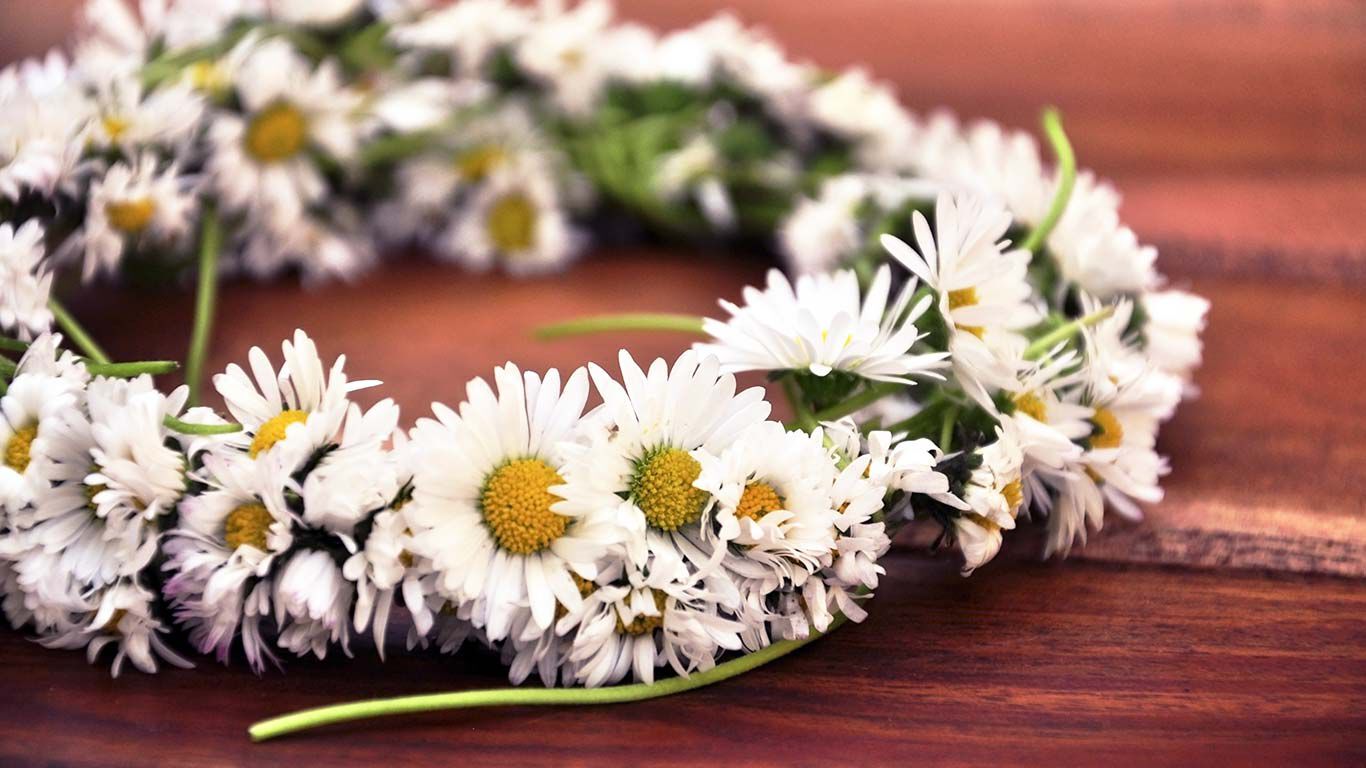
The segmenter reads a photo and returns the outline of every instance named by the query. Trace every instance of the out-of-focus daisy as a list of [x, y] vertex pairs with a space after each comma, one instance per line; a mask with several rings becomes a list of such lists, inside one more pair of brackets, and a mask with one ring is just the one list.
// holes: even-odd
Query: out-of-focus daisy
[[260, 347], [253, 347], [248, 356], [252, 372], [250, 376], [237, 364], [230, 364], [224, 373], [215, 375], [212, 381], [233, 418], [243, 426], [243, 431], [229, 436], [226, 441], [255, 458], [295, 435], [309, 446], [320, 447], [337, 434], [345, 417], [348, 393], [379, 383], [372, 381], [348, 381], [344, 370], [345, 356], [338, 357], [329, 374], [325, 372], [315, 344], [302, 330], [296, 330], [292, 342], [284, 341], [281, 346], [284, 362], [278, 373]]
[[366, 0], [267, 0], [268, 11], [271, 16], [286, 23], [305, 26], [324, 27], [336, 26], [355, 16], [366, 4]]
[[989, 390], [1007, 386], [1015, 381], [1015, 369], [1024, 345], [1018, 330], [1038, 320], [1038, 312], [1030, 303], [1031, 288], [1025, 277], [1031, 255], [1022, 249], [1004, 252], [1002, 239], [1010, 225], [1010, 218], [1003, 208], [972, 197], [953, 197], [941, 193], [936, 203], [936, 221], [934, 233], [923, 215], [915, 211], [913, 221], [919, 253], [895, 236], [883, 235], [881, 241], [887, 251], [936, 292], [939, 312], [949, 329], [949, 352], [958, 381], [972, 397], [990, 408]]
[[743, 307], [722, 300], [720, 304], [732, 317], [727, 321], [706, 319], [703, 329], [717, 341], [694, 345], [699, 353], [716, 355], [726, 372], [757, 370], [797, 370], [821, 376], [840, 371], [874, 380], [909, 383], [912, 376], [925, 375], [940, 377], [934, 371], [942, 366], [943, 353], [912, 354], [909, 349], [925, 335], [918, 332], [915, 323], [931, 304], [929, 296], [910, 308], [915, 283], [906, 284], [889, 306], [891, 271], [885, 266], [878, 271], [865, 297], [860, 295], [857, 276], [851, 269], [835, 273], [799, 276], [795, 288], [779, 270], [770, 270], [766, 289], [745, 288]]
[[497, 264], [515, 275], [541, 272], [563, 266], [579, 250], [580, 238], [571, 228], [551, 177], [539, 169], [509, 167], [494, 173], [481, 185], [448, 235], [451, 239], [442, 250], [470, 267], [481, 269]]
[[251, 275], [268, 278], [291, 266], [300, 269], [304, 283], [334, 279], [348, 280], [362, 273], [377, 261], [378, 255], [374, 245], [361, 233], [358, 217], [350, 207], [340, 202], [332, 206], [330, 217], [333, 221], [325, 222], [306, 214], [287, 231], [250, 234], [241, 250], [239, 262]]
[[275, 232], [285, 232], [325, 193], [326, 183], [310, 152], [321, 151], [339, 163], [348, 160], [357, 148], [359, 123], [355, 114], [361, 98], [343, 86], [336, 62], [328, 60], [314, 68], [283, 39], [273, 38], [260, 42], [250, 39], [241, 44], [249, 50], [235, 73], [233, 81], [245, 115], [217, 114], [209, 132], [213, 150], [207, 167], [225, 206], [232, 212], [245, 212]]
[[735, 213], [727, 191], [719, 176], [723, 161], [714, 143], [705, 136], [697, 136], [685, 143], [682, 147], [661, 157], [655, 173], [654, 184], [660, 195], [666, 200], [677, 201], [690, 193], [709, 224], [719, 231], [731, 230], [735, 224]]
[[52, 274], [44, 262], [44, 228], [37, 219], [32, 219], [17, 227], [9, 222], [0, 224], [0, 329], [14, 333], [22, 339], [28, 339], [49, 329], [54, 319], [48, 305], [51, 291]]
[[183, 144], [197, 127], [204, 110], [203, 99], [187, 84], [175, 84], [145, 93], [137, 79], [124, 77], [101, 83], [95, 96], [97, 117], [92, 123], [88, 138], [95, 147], [117, 148], [129, 156], [154, 144], [171, 150]]
[[410, 23], [397, 25], [390, 34], [391, 39], [403, 46], [421, 49], [449, 51], [453, 56], [454, 74], [464, 77], [477, 76], [496, 51], [525, 35], [531, 27], [531, 15], [527, 8], [503, 0], [464, 0], [426, 14]]
[[811, 90], [807, 107], [809, 116], [817, 127], [854, 143], [855, 156], [861, 167], [871, 171], [886, 172], [905, 167], [911, 156], [915, 127], [910, 115], [904, 110], [887, 84], [874, 81], [863, 70], [851, 69]]
[[160, 637], [168, 630], [153, 613], [154, 593], [132, 580], [125, 580], [101, 590], [90, 611], [80, 615], [79, 620], [40, 635], [39, 642], [47, 648], [86, 649], [88, 661], [93, 664], [102, 652], [110, 646], [116, 649], [111, 668], [112, 677], [118, 677], [126, 661], [144, 673], [155, 673], [158, 669], [157, 658], [181, 668], [192, 668], [193, 664], [165, 644]]
[[156, 155], [146, 152], [131, 163], [117, 162], [91, 184], [89, 209], [80, 236], [85, 253], [83, 275], [87, 280], [99, 273], [116, 271], [128, 249], [143, 243], [174, 245], [186, 234], [196, 207], [196, 201], [187, 181], [174, 165], [160, 170]]
[[1144, 353], [1159, 370], [1188, 381], [1194, 368], [1201, 364], [1202, 346], [1200, 336], [1204, 329], [1210, 302], [1204, 298], [1181, 290], [1163, 290], [1144, 294], [1140, 299], [1146, 318], [1142, 333], [1145, 342]]
[[671, 368], [663, 359], [657, 359], [643, 372], [625, 349], [619, 354], [622, 384], [594, 364], [589, 370], [604, 403], [585, 444], [565, 448], [570, 454], [563, 473], [566, 483], [557, 493], [565, 500], [556, 508], [562, 515], [582, 515], [613, 510], [630, 534], [625, 546], [634, 564], [641, 565], [647, 557], [649, 540], [693, 534], [712, 501], [708, 493], [694, 485], [703, 469], [696, 452], [716, 454], [736, 440], [746, 429], [765, 420], [771, 409], [760, 386], [737, 393], [734, 375], [721, 373], [718, 359], [689, 350], [681, 355]]
[[82, 27], [76, 56], [77, 66], [86, 77], [94, 79], [136, 76], [136, 70], [147, 62], [155, 45], [173, 51], [206, 43], [219, 36], [232, 18], [258, 14], [261, 9], [261, 0], [141, 0], [135, 3], [130, 0], [88, 0], [81, 14]]
[[607, 66], [608, 57], [603, 55], [604, 44], [611, 35], [612, 7], [606, 0], [585, 0], [567, 9], [557, 0], [543, 4], [536, 22], [516, 44], [514, 53], [517, 64], [533, 78], [548, 88], [553, 102], [571, 116], [586, 116], [595, 105], [609, 74]]
[[430, 560], [438, 575], [438, 589], [453, 601], [470, 604], [471, 621], [494, 641], [505, 639], [518, 613], [528, 608], [538, 629], [550, 628], [558, 605], [575, 609], [581, 600], [574, 579], [595, 577], [597, 561], [622, 537], [609, 509], [570, 508], [561, 501], [564, 441], [574, 439], [588, 392], [588, 373], [577, 369], [562, 385], [559, 373], [552, 369], [544, 378], [510, 364], [495, 370], [496, 393], [482, 378], [471, 381], [458, 415], [443, 406], [435, 407], [436, 419], [420, 421], [412, 436], [415, 461], [413, 502], [404, 510], [414, 530], [415, 551]]
[[0, 70], [0, 113], [6, 116], [0, 123], [0, 199], [16, 199], [27, 189], [48, 196], [66, 185], [81, 156], [84, 144], [82, 138], [89, 126], [94, 107], [71, 75], [65, 56], [55, 50], [40, 60], [27, 60]]

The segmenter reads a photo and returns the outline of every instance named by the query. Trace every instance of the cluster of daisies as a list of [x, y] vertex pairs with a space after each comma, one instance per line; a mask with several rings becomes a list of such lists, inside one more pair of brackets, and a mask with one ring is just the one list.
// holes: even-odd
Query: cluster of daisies
[[[592, 686], [707, 670], [725, 658], [862, 619], [892, 537], [906, 524], [934, 525], [969, 573], [991, 560], [1021, 518], [1042, 519], [1048, 552], [1067, 553], [1113, 510], [1132, 517], [1162, 496], [1157, 430], [1192, 388], [1208, 302], [1164, 284], [1154, 253], [1120, 222], [1115, 190], [1072, 164], [1054, 124], [1055, 168], [1028, 134], [909, 113], [886, 86], [857, 69], [834, 74], [789, 58], [768, 38], [726, 16], [666, 36], [614, 19], [606, 2], [519, 4], [498, 0], [326, 0], [91, 0], [72, 59], [57, 53], [0, 70], [0, 584], [6, 618], [44, 643], [153, 672], [160, 663], [188, 666], [190, 650], [263, 670], [288, 655], [350, 654], [353, 637], [369, 633], [382, 655], [391, 624], [406, 630], [406, 645], [454, 652], [469, 640], [498, 650], [516, 682]], [[328, 365], [304, 332], [213, 377], [225, 414], [195, 404], [192, 386], [163, 392], [146, 365], [109, 363], [52, 295], [59, 279], [198, 280], [203, 292], [223, 273], [348, 279], [407, 245], [463, 265], [526, 274], [560, 268], [584, 248], [589, 236], [769, 237], [789, 267], [694, 326], [702, 339], [677, 359], [640, 365], [623, 350], [617, 370], [522, 371], [510, 363], [467, 385], [463, 401], [403, 429], [395, 403], [354, 399], [377, 382], [349, 379], [342, 358]], [[784, 395], [791, 418], [775, 421], [763, 387], [740, 388], [735, 375], [760, 373]]]

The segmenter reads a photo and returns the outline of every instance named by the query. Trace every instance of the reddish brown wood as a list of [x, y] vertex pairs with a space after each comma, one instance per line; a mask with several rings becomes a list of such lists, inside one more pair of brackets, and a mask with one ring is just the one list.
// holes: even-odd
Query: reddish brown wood
[[889, 574], [867, 624], [851, 626], [771, 666], [710, 689], [646, 703], [587, 709], [516, 709], [442, 713], [348, 725], [255, 746], [243, 731], [253, 720], [295, 708], [372, 696], [502, 685], [497, 662], [478, 650], [451, 657], [396, 653], [382, 666], [366, 648], [353, 660], [301, 661], [259, 680], [244, 670], [213, 665], [151, 677], [134, 674], [114, 681], [75, 655], [47, 651], [10, 633], [0, 634], [7, 683], [0, 687], [0, 763], [88, 766], [151, 764], [190, 766], [250, 765], [639, 764], [878, 764], [1249, 765], [1360, 764], [1366, 757], [1366, 595], [1359, 583], [1331, 579], [1123, 568], [1076, 562], [1058, 566], [1004, 561], [963, 580], [949, 562], [924, 560], [903, 551], [889, 557]]

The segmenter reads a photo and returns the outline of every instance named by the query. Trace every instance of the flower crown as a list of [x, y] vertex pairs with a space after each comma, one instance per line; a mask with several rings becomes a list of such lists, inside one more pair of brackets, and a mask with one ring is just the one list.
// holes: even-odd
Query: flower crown
[[[395, 606], [407, 614], [407, 645], [454, 653], [467, 639], [499, 650], [515, 684], [535, 675], [549, 691], [514, 689], [352, 705], [274, 720], [252, 730], [259, 739], [310, 725], [388, 712], [490, 703], [619, 701], [666, 694], [720, 680], [777, 657], [849, 620], [862, 621], [892, 537], [909, 523], [935, 526], [963, 554], [965, 575], [991, 560], [1022, 515], [1046, 520], [1046, 554], [1065, 553], [1112, 509], [1130, 517], [1162, 495], [1155, 433], [1190, 389], [1208, 302], [1162, 285], [1152, 249], [1119, 222], [1113, 188], [1077, 169], [1057, 113], [1044, 113], [1052, 166], [1027, 134], [908, 114], [885, 86], [858, 69], [833, 74], [787, 58], [771, 40], [725, 16], [666, 36], [613, 20], [605, 2], [529, 7], [483, 0], [430, 9], [420, 0], [142, 0], [136, 13], [120, 0], [91, 0], [71, 62], [58, 53], [0, 71], [0, 449], [0, 569], [6, 617], [49, 647], [77, 649], [152, 673], [161, 661], [191, 667], [184, 647], [262, 671], [283, 655], [349, 654], [352, 635], [370, 632], [381, 655]], [[674, 361], [637, 362], [623, 349], [617, 370], [522, 371], [512, 362], [467, 385], [464, 400], [402, 430], [393, 401], [360, 406], [342, 357], [329, 365], [301, 330], [273, 358], [260, 349], [211, 379], [227, 414], [197, 405], [219, 276], [351, 278], [405, 244], [467, 267], [524, 274], [559, 269], [584, 248], [589, 230], [602, 237], [771, 238], [787, 264], [715, 319], [649, 314], [582, 318], [544, 329], [543, 336], [648, 328], [696, 333], [701, 340]], [[183, 386], [165, 392], [153, 383], [176, 362], [113, 362], [52, 295], [54, 275], [76, 270], [85, 281], [136, 270], [141, 277], [197, 280], [198, 302]], [[740, 390], [735, 374], [762, 371], [782, 391], [792, 418], [775, 421], [762, 386]]]

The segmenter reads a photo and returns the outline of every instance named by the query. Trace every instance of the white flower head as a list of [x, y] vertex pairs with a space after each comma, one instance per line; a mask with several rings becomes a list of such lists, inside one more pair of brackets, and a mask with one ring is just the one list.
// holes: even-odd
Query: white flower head
[[942, 366], [943, 353], [912, 354], [910, 348], [923, 337], [914, 324], [930, 305], [929, 296], [910, 307], [915, 283], [908, 283], [888, 305], [891, 281], [890, 268], [879, 269], [866, 295], [861, 296], [857, 276], [852, 270], [798, 277], [795, 288], [780, 271], [770, 270], [766, 289], [745, 288], [743, 307], [722, 300], [721, 305], [732, 317], [727, 321], [706, 319], [703, 329], [717, 341], [694, 345], [700, 354], [716, 355], [725, 371], [776, 370], [808, 371], [817, 377], [840, 371], [872, 380], [909, 383], [912, 376], [940, 377], [934, 370]]
[[883, 235], [881, 241], [887, 251], [936, 293], [939, 312], [948, 327], [950, 354], [957, 380], [967, 392], [986, 407], [991, 408], [989, 390], [1011, 385], [1015, 378], [1015, 371], [1025, 343], [1017, 331], [1038, 320], [1038, 312], [1030, 302], [1031, 288], [1025, 277], [1031, 255], [1022, 249], [1004, 251], [1004, 237], [1011, 219], [1002, 207], [973, 197], [953, 197], [945, 193], [937, 199], [935, 231], [918, 211], [912, 215], [919, 253], [895, 236]]
[[448, 241], [441, 250], [468, 266], [482, 270], [496, 264], [514, 274], [527, 274], [552, 270], [564, 266], [579, 250], [581, 239], [571, 227], [552, 176], [545, 169], [523, 166], [507, 166], [494, 171], [474, 194], [466, 209], [447, 234]]
[[28, 339], [49, 329], [54, 319], [48, 305], [51, 291], [52, 273], [44, 259], [44, 229], [37, 219], [32, 219], [17, 227], [9, 222], [0, 224], [0, 329], [15, 333], [21, 339]]
[[129, 249], [143, 243], [174, 245], [181, 243], [189, 229], [196, 205], [191, 186], [174, 165], [161, 169], [155, 155], [147, 151], [130, 163], [117, 162], [91, 184], [88, 211], [80, 237], [85, 251], [83, 273], [86, 280], [102, 272], [115, 272]]
[[404, 512], [412, 527], [414, 552], [431, 561], [441, 593], [459, 606], [466, 606], [473, 624], [494, 641], [505, 638], [520, 612], [529, 609], [537, 629], [549, 629], [558, 606], [576, 608], [581, 600], [573, 578], [595, 576], [597, 561], [622, 537], [609, 512], [568, 505], [562, 501], [563, 443], [575, 438], [588, 393], [588, 373], [579, 368], [562, 385], [559, 373], [552, 369], [543, 377], [509, 364], [495, 371], [496, 392], [483, 378], [471, 381], [458, 414], [443, 406], [434, 406], [436, 419], [421, 420], [413, 432], [414, 482], [413, 500]]

